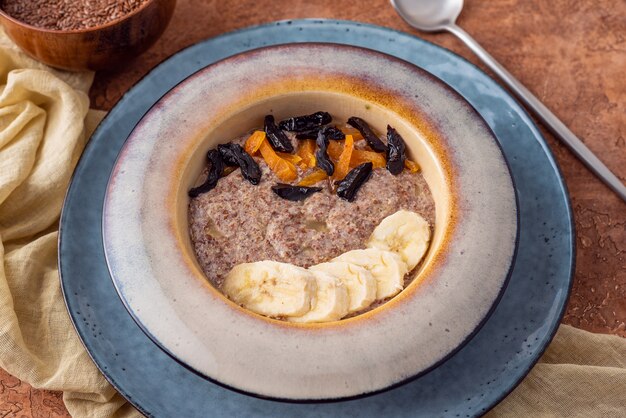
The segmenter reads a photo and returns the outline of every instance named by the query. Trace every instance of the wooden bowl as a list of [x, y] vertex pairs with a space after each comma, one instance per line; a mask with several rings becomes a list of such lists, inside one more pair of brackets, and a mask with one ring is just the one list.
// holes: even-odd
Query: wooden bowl
[[57, 68], [69, 70], [96, 70], [117, 68], [143, 52], [159, 38], [167, 26], [174, 11], [176, 0], [151, 0], [132, 12], [114, 21], [98, 26], [85, 29], [69, 30], [53, 30], [36, 27], [17, 20], [0, 9], [0, 22], [4, 27], [8, 35], [17, 45], [34, 58], [46, 64]]

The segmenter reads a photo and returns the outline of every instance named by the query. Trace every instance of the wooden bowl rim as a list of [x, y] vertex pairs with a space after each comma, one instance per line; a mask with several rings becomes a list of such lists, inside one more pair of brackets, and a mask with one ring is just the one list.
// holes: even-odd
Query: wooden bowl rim
[[61, 30], [49, 29], [31, 25], [15, 18], [8, 14], [0, 6], [0, 15], [11, 22], [26, 29], [39, 32], [59, 34], [77, 34], [95, 32], [118, 24], [141, 12], [149, 5], [155, 2], [157, 0], [148, 0], [138, 8], [124, 15], [119, 18], [101, 25], [81, 29]]

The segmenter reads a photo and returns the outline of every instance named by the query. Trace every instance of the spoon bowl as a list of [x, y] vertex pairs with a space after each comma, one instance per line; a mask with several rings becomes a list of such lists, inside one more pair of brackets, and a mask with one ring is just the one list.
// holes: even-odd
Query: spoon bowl
[[431, 32], [441, 31], [454, 24], [463, 7], [463, 0], [440, 0], [436, 1], [430, 0], [390, 0], [393, 6], [403, 19], [412, 26], [422, 31]]

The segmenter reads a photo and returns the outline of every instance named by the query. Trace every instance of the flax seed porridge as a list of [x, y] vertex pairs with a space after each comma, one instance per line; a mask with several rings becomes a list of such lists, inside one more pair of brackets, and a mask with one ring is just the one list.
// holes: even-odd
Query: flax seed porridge
[[324, 111], [313, 114], [291, 118], [276, 124], [272, 116], [266, 117], [263, 129], [235, 139], [207, 153], [208, 163], [197, 183], [189, 192], [191, 198], [188, 209], [190, 238], [198, 261], [207, 278], [230, 299], [241, 306], [261, 315], [294, 322], [326, 322], [352, 316], [374, 308], [395, 295], [407, 285], [427, 250], [435, 219], [435, 207], [428, 185], [419, 171], [419, 166], [407, 157], [403, 138], [390, 125], [384, 141], [361, 118], [350, 118], [347, 123], [330, 124], [332, 117]]

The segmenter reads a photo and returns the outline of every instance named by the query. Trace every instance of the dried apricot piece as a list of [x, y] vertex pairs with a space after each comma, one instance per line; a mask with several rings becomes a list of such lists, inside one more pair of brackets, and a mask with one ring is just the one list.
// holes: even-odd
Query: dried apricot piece
[[312, 173], [304, 177], [298, 184], [298, 186], [311, 186], [321, 181], [325, 180], [329, 177], [328, 176], [324, 170], [320, 169], [315, 169]]
[[338, 161], [343, 150], [343, 146], [340, 142], [334, 141], [330, 141], [329, 146], [328, 144], [327, 152], [331, 159], [335, 161]]
[[384, 154], [371, 151], [355, 149], [352, 154], [350, 165], [351, 168], [355, 167], [365, 162], [372, 162], [374, 169], [379, 168], [384, 168], [386, 165], [386, 159]]
[[315, 151], [316, 144], [315, 140], [307, 139], [309, 140], [301, 140], [296, 154], [301, 158], [303, 163], [305, 164], [307, 168], [312, 168], [316, 166]]
[[259, 151], [271, 170], [283, 181], [287, 182], [295, 180], [298, 177], [295, 165], [289, 161], [280, 157], [274, 150], [267, 140], [263, 140], [259, 148]]
[[302, 158], [300, 156], [292, 154], [279, 152], [275, 152], [279, 157], [284, 159], [296, 165], [302, 162]]
[[333, 174], [333, 179], [338, 180], [342, 180], [346, 176], [349, 171], [349, 167], [354, 146], [354, 141], [352, 135], [346, 135], [346, 140], [345, 138], [343, 149], [340, 155]]
[[260, 147], [262, 143], [266, 138], [266, 133], [262, 131], [254, 131], [251, 135], [246, 141], [244, 147], [245, 151], [252, 156], [256, 154]]
[[406, 159], [404, 163], [405, 168], [410, 172], [412, 173], [416, 173], [420, 171], [420, 167], [418, 163], [415, 162], [408, 159]]
[[355, 142], [358, 141], [364, 140], [364, 138], [362, 134], [355, 128], [350, 126], [346, 126], [341, 128], [341, 131], [346, 135], [352, 135]]

